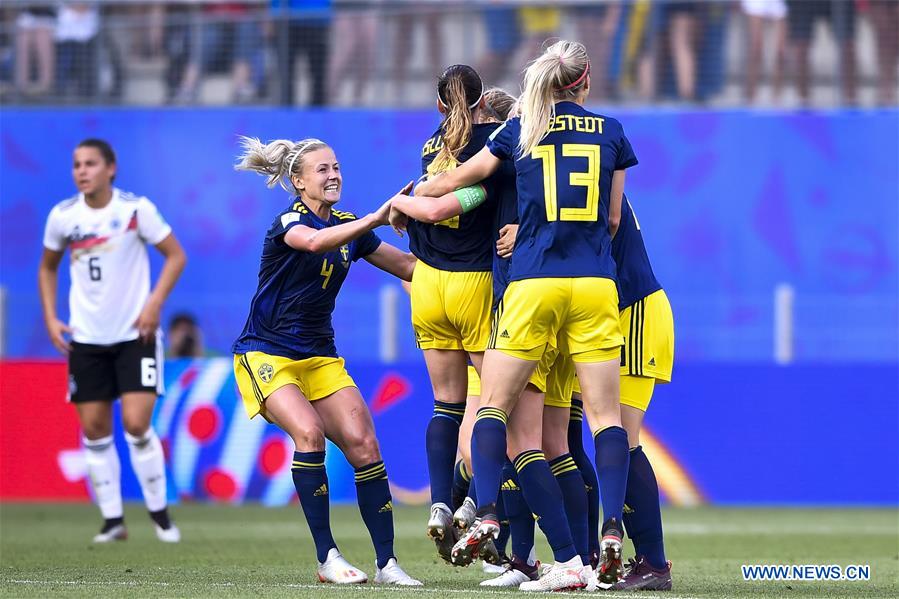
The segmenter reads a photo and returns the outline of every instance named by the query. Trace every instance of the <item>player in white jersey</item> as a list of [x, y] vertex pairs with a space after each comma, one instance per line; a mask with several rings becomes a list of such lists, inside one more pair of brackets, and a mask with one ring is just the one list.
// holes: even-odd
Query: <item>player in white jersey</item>
[[[113, 441], [112, 402], [121, 396], [121, 413], [131, 461], [160, 541], [178, 543], [181, 534], [168, 515], [164, 457], [161, 442], [150, 425], [154, 404], [162, 388], [162, 350], [159, 328], [161, 306], [176, 282], [186, 262], [185, 253], [166, 222], [149, 199], [121, 191], [111, 186], [116, 173], [116, 157], [108, 142], [90, 138], [76, 146], [72, 172], [79, 194], [54, 206], [47, 220], [43, 242], [44, 248], [39, 269], [39, 285], [45, 322], [53, 345], [69, 358], [69, 400], [75, 405], [81, 422], [89, 479], [105, 522], [94, 542], [106, 542], [126, 539], [120, 484], [120, 461]], [[67, 247], [70, 253], [71, 287], [69, 297], [70, 320], [67, 324], [58, 319], [56, 310], [58, 266]], [[155, 246], [165, 258], [163, 269], [151, 292], [147, 244]]]

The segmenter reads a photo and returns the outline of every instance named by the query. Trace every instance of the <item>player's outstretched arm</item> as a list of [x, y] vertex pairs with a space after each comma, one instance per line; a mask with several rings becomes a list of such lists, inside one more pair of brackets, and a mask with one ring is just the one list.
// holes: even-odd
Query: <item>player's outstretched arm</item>
[[377, 210], [361, 218], [335, 226], [322, 229], [316, 229], [302, 225], [296, 225], [290, 228], [284, 236], [284, 240], [287, 245], [297, 250], [313, 253], [325, 253], [331, 251], [356, 239], [375, 228], [388, 224], [388, 217], [393, 199], [410, 191], [413, 183], [410, 181], [397, 195], [383, 203]]
[[70, 351], [71, 347], [64, 334], [73, 332], [71, 328], [58, 319], [56, 308], [58, 273], [58, 268], [64, 253], [44, 248], [41, 258], [38, 275], [40, 296], [45, 323], [51, 342], [61, 353], [66, 354]]
[[174, 287], [186, 264], [187, 258], [182, 246], [172, 232], [154, 246], [165, 258], [163, 266], [155, 286], [149, 296], [135, 324], [141, 339], [148, 341], [154, 337], [159, 326], [162, 306]]
[[433, 224], [472, 210], [486, 201], [487, 197], [485, 188], [479, 184], [449, 192], [439, 197], [398, 195], [392, 201], [392, 208], [420, 222]]
[[365, 257], [365, 260], [378, 268], [395, 276], [404, 281], [411, 281], [413, 272], [417, 261], [413, 254], [402, 251], [388, 243], [382, 242], [375, 251]]
[[501, 164], [501, 160], [492, 154], [489, 148], [485, 146], [479, 152], [456, 168], [442, 175], [419, 184], [415, 189], [415, 195], [439, 197], [458, 189], [470, 186], [483, 180], [495, 172]]

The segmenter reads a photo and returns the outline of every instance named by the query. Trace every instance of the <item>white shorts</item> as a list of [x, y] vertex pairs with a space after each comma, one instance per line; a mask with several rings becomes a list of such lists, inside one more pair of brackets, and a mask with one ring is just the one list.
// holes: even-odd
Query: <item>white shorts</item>
[[787, 7], [784, 0], [741, 0], [742, 7], [744, 12], [749, 15], [775, 19], [781, 19], [787, 16]]

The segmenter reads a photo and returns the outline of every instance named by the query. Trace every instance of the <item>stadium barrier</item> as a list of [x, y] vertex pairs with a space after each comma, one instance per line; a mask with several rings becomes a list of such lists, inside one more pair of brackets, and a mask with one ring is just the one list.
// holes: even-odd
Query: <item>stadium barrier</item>
[[[654, 463], [664, 499], [676, 505], [692, 505], [706, 501], [718, 504], [899, 504], [899, 443], [894, 426], [899, 416], [894, 387], [899, 375], [898, 365], [807, 366], [729, 365], [710, 363], [678, 366], [672, 384], [659, 387], [648, 414], [644, 446]], [[271, 424], [246, 418], [234, 383], [230, 357], [167, 361], [165, 371], [167, 395], [158, 403], [153, 422], [166, 450], [170, 497], [193, 501], [248, 502], [281, 505], [296, 500], [289, 471], [293, 448], [288, 438]], [[66, 366], [58, 361], [0, 361], [0, 500], [88, 500], [75, 411], [65, 403]], [[350, 361], [347, 366], [371, 408], [396, 501], [424, 504], [429, 497], [423, 434], [433, 406], [425, 367], [419, 363], [378, 364]], [[333, 446], [326, 453], [331, 495], [336, 502], [354, 499], [353, 471]], [[137, 501], [141, 493], [130, 469], [128, 453], [117, 417], [116, 438], [122, 462], [124, 497]], [[585, 435], [589, 454], [593, 445]]]

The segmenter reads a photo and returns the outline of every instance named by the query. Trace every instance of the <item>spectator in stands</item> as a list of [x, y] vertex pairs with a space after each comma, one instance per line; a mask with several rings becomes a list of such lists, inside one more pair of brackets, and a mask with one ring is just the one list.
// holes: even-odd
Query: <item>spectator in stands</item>
[[[15, 49], [15, 83], [17, 92], [26, 96], [35, 98], [44, 96], [50, 92], [54, 83], [55, 63], [54, 35], [56, 24], [56, 9], [51, 3], [45, 5], [33, 5], [22, 11], [16, 20]], [[36, 73], [36, 79], [32, 78]]]
[[277, 20], [275, 24], [277, 33], [275, 47], [278, 58], [278, 72], [281, 88], [280, 99], [282, 105], [293, 106], [295, 96], [295, 64], [298, 54], [304, 54], [311, 78], [311, 88], [308, 104], [315, 106], [324, 106], [327, 101], [326, 72], [329, 56], [329, 35], [332, 12], [332, 0], [271, 0], [272, 11]]
[[773, 63], [771, 83], [772, 98], [775, 102], [779, 100], [781, 95], [786, 55], [786, 45], [787, 7], [784, 0], [742, 0], [742, 10], [746, 16], [748, 29], [748, 48], [746, 60], [745, 97], [746, 101], [751, 104], [755, 101], [760, 73], [764, 60], [763, 51], [764, 29], [767, 25], [773, 37]]
[[590, 98], [596, 100], [608, 97], [609, 93], [609, 81], [608, 76], [611, 46], [616, 26], [620, 17], [621, 5], [617, 2], [612, 2], [601, 4], [575, 5], [568, 10], [575, 21], [580, 41], [584, 44], [591, 59], [591, 76]]
[[351, 89], [351, 104], [364, 104], [370, 78], [375, 66], [377, 47], [376, 43], [379, 20], [379, 10], [376, 6], [378, 0], [372, 0], [366, 3], [338, 3], [331, 34], [334, 48], [328, 74], [329, 89], [328, 94], [331, 103], [338, 103], [342, 87], [347, 83]]
[[185, 312], [179, 312], [170, 319], [167, 333], [168, 351], [169, 358], [203, 357], [205, 352], [202, 332], [193, 314]]
[[96, 4], [81, 2], [67, 2], [61, 4], [58, 11], [56, 27], [57, 67], [57, 94], [61, 97], [69, 96], [70, 88], [74, 84], [74, 95], [81, 100], [95, 97], [97, 90], [98, 64], [98, 35], [100, 31], [100, 14]]
[[895, 106], [897, 102], [897, 63], [899, 63], [899, 3], [894, 0], [868, 0], [870, 19], [876, 35], [876, 45], [877, 65], [879, 74], [878, 82], [877, 103], [883, 106]]
[[556, 7], [513, 7], [493, 6], [482, 10], [483, 21], [488, 42], [488, 52], [480, 58], [478, 70], [484, 81], [500, 86], [504, 84], [504, 79], [512, 72], [516, 75], [515, 88], [519, 83], [518, 78], [522, 66], [537, 56], [544, 41], [558, 34], [561, 23], [562, 11]]
[[262, 50], [262, 30], [259, 16], [253, 11], [254, 3], [228, 2], [204, 4], [201, 13], [199, 44], [197, 48], [190, 46], [190, 58], [185, 69], [179, 90], [173, 101], [177, 104], [191, 104], [197, 102], [202, 75], [217, 67], [224, 67], [226, 71], [230, 65], [232, 80], [232, 101], [236, 103], [248, 103], [257, 99], [257, 85], [262, 76], [263, 57]]
[[817, 19], [822, 18], [828, 21], [839, 46], [840, 58], [840, 76], [843, 101], [849, 104], [856, 104], [856, 61], [854, 33], [855, 27], [855, 4], [853, 0], [834, 2], [830, 0], [786, 0], [788, 10], [789, 32], [795, 58], [798, 90], [801, 102], [806, 105], [811, 101], [811, 78], [809, 54], [814, 26]]
[[670, 48], [674, 69], [677, 95], [679, 99], [687, 101], [695, 101], [697, 89], [697, 50], [698, 28], [697, 14], [700, 4], [694, 1], [674, 0], [668, 0], [665, 9], [665, 17], [668, 22], [668, 33]]
[[429, 78], [442, 71], [444, 67], [442, 55], [443, 35], [441, 15], [437, 11], [438, 4], [442, 0], [406, 0], [403, 7], [394, 12], [393, 56], [391, 60], [394, 102], [400, 104], [409, 102], [405, 87], [408, 82], [408, 66], [413, 57], [412, 43], [417, 24], [421, 24], [424, 30], [427, 49]]

